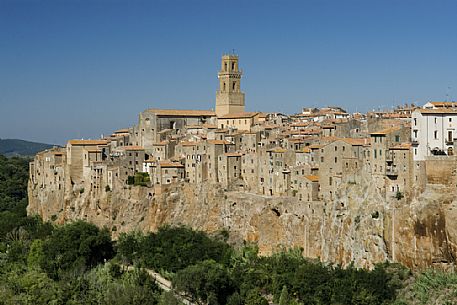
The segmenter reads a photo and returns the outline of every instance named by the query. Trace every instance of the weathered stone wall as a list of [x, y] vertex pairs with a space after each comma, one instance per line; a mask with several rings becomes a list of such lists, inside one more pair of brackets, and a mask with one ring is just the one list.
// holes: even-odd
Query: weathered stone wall
[[306, 256], [319, 258], [324, 261], [340, 263], [346, 265], [353, 261], [356, 266], [371, 267], [376, 263], [387, 260], [398, 261], [413, 268], [454, 263], [457, 249], [457, 206], [454, 189], [440, 185], [429, 185], [419, 197], [408, 203], [405, 198], [387, 202], [370, 181], [362, 177], [360, 182], [343, 185], [332, 202], [299, 202], [297, 197], [272, 197], [232, 191], [228, 193], [218, 186], [208, 184], [197, 186], [183, 183], [159, 191], [144, 187], [118, 188], [111, 192], [103, 192], [96, 194], [89, 190], [82, 193], [68, 185], [65, 191], [35, 189], [33, 185], [29, 185], [29, 214], [39, 214], [46, 220], [62, 223], [77, 219], [84, 219], [111, 229], [115, 238], [121, 232], [127, 232], [132, 230], [153, 231], [165, 224], [184, 224], [200, 230], [211, 232], [223, 229], [229, 230], [232, 242], [239, 245], [244, 240], [258, 243], [261, 253], [268, 254], [283, 248], [302, 247]]

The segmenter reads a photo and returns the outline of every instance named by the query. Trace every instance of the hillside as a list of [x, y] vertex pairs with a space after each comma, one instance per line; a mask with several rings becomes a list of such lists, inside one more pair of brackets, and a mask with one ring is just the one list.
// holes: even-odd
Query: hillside
[[36, 153], [46, 149], [52, 148], [54, 146], [48, 144], [33, 142], [23, 140], [15, 139], [0, 139], [0, 154], [4, 155], [8, 157], [13, 156], [34, 156]]

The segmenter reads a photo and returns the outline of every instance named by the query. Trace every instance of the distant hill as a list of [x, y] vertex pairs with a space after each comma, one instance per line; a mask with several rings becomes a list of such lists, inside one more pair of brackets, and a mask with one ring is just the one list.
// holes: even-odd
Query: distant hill
[[37, 153], [46, 149], [52, 148], [54, 146], [48, 144], [33, 142], [23, 140], [15, 139], [0, 139], [0, 154], [4, 155], [8, 157], [15, 156], [33, 156]]

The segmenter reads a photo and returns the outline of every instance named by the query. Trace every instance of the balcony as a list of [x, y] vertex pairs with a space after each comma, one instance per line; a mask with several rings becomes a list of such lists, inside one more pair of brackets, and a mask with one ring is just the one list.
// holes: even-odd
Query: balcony
[[412, 140], [411, 144], [414, 146], [418, 146], [419, 144], [420, 143], [416, 140]]
[[390, 166], [386, 167], [386, 175], [389, 176], [398, 176], [398, 168], [397, 170], [396, 166]]

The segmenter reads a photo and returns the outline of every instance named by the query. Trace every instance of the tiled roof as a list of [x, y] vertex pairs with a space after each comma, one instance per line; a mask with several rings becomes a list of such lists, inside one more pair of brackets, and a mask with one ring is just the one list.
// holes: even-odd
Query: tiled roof
[[457, 114], [457, 108], [445, 108], [441, 109], [418, 109], [414, 111], [417, 111], [424, 114], [433, 114], [450, 113]]
[[266, 150], [269, 152], [280, 153], [285, 153], [287, 150], [281, 147], [276, 147], [274, 148]]
[[231, 142], [224, 140], [208, 140], [207, 142], [210, 144], [220, 145], [225, 144], [225, 145], [230, 144], [231, 144]]
[[240, 153], [225, 153], [224, 155], [228, 157], [240, 157], [243, 155]]
[[129, 129], [127, 128], [123, 128], [125, 129], [120, 129], [115, 131], [114, 134], [127, 133], [129, 133]]
[[73, 146], [81, 146], [98, 145], [105, 145], [109, 142], [105, 140], [69, 140], [68, 143], [69, 144]]
[[241, 112], [239, 113], [227, 114], [220, 117], [217, 118], [219, 119], [236, 119], [247, 118], [251, 118], [259, 114], [258, 112]]
[[184, 165], [178, 162], [174, 162], [164, 161], [163, 162], [159, 162], [160, 167], [165, 168], [180, 168], [184, 167]]
[[315, 175], [307, 175], [304, 177], [313, 182], [317, 182], [319, 181], [319, 177]]

